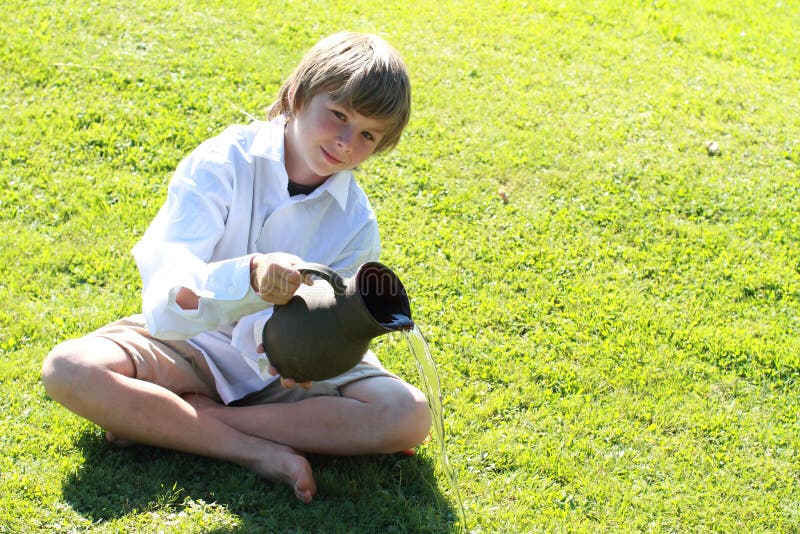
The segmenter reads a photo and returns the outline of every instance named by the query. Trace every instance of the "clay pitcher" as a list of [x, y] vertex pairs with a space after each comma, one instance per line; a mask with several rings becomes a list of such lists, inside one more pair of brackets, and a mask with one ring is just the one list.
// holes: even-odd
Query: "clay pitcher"
[[389, 268], [377, 261], [362, 264], [352, 278], [344, 278], [328, 267], [320, 264], [304, 263], [295, 267], [300, 273], [317, 275], [323, 280], [315, 280], [313, 286], [301, 286], [291, 300], [283, 305], [276, 305], [262, 332], [263, 345], [270, 362], [282, 376], [294, 378], [298, 381], [316, 381], [328, 379], [348, 371], [360, 362], [373, 338], [388, 332], [413, 328], [408, 297], [400, 280]]

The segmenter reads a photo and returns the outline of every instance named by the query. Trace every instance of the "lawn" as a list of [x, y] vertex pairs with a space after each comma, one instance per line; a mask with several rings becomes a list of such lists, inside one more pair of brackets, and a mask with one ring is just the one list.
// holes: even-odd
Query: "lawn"
[[[434, 443], [426, 443], [414, 457], [311, 458], [320, 493], [312, 505], [301, 506], [288, 491], [231, 464], [141, 446], [120, 450], [105, 443], [100, 430], [47, 398], [38, 372], [50, 347], [140, 309], [140, 280], [129, 251], [163, 201], [171, 171], [192, 148], [227, 125], [264, 116], [284, 77], [316, 39], [342, 29], [380, 33], [402, 53], [411, 71], [415, 105], [409, 127], [397, 150], [363, 165], [358, 176], [382, 224], [383, 256], [409, 290], [415, 318], [430, 343], [441, 377], [448, 452], [458, 476], [469, 531], [492, 532], [785, 532], [800, 530], [800, 53], [800, 4], [795, 2], [627, 1], [557, 2], [376, 2], [117, 2], [9, 0], [0, 13], [0, 295], [6, 304], [0, 311], [0, 532], [457, 532], [463, 525]], [[417, 385], [421, 381], [403, 336], [390, 334], [373, 347], [390, 369]]]

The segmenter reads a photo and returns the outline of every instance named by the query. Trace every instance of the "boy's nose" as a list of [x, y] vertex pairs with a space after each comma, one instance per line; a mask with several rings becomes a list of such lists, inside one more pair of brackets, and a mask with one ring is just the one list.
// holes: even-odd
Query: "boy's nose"
[[344, 127], [340, 129], [339, 134], [336, 139], [337, 144], [343, 151], [350, 152], [352, 148], [354, 134], [354, 130], [348, 127]]

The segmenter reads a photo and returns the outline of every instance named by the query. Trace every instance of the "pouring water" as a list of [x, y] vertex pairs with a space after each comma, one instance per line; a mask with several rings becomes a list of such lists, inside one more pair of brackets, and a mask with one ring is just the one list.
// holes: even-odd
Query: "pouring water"
[[460, 494], [455, 470], [450, 462], [446, 449], [444, 424], [440, 382], [437, 370], [428, 345], [419, 328], [408, 317], [395, 315], [392, 319], [399, 324], [405, 325], [402, 329], [414, 357], [415, 361], [432, 416], [433, 433], [441, 460], [442, 467], [450, 483], [453, 494], [458, 506], [458, 511], [462, 528], [466, 530], [466, 516]]

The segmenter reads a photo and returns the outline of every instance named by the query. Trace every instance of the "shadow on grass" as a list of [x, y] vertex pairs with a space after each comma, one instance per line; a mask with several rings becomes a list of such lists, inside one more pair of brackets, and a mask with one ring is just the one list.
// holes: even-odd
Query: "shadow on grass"
[[288, 486], [267, 481], [234, 464], [143, 446], [121, 449], [109, 444], [96, 432], [86, 432], [76, 445], [84, 452], [85, 462], [77, 472], [64, 480], [63, 497], [77, 512], [97, 523], [138, 515], [144, 512], [178, 513], [198, 504], [216, 503], [237, 519], [239, 526], [235, 528], [219, 528], [217, 532], [239, 531], [244, 532], [290, 531], [295, 532], [445, 532], [454, 529], [455, 511], [441, 493], [434, 476], [432, 459], [419, 455], [409, 457], [394, 455], [362, 457], [337, 457], [309, 456], [318, 488], [318, 495], [313, 503], [305, 505], [296, 500]]

